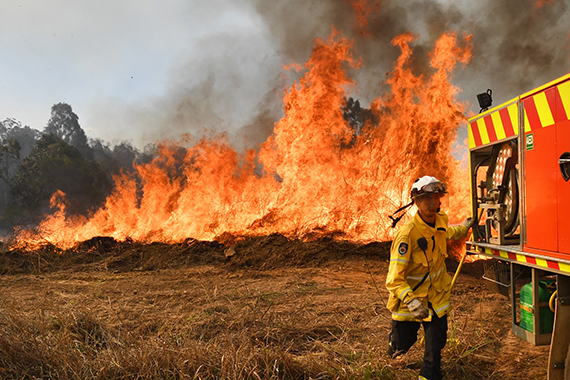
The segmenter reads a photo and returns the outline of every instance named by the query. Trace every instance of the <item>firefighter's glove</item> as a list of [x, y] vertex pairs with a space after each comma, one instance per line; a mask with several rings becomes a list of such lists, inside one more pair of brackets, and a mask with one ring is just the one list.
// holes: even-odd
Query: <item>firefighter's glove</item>
[[429, 313], [428, 309], [424, 306], [422, 302], [416, 298], [412, 298], [407, 304], [407, 306], [413, 316], [418, 319], [424, 319], [428, 317]]
[[467, 218], [463, 221], [462, 225], [468, 228], [469, 230], [474, 224], [474, 219], [470, 217], [468, 218]]

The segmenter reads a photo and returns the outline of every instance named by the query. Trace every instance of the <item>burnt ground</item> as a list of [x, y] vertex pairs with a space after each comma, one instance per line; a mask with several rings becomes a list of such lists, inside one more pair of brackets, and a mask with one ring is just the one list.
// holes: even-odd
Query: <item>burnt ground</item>
[[[400, 359], [388, 359], [384, 354], [391, 317], [385, 307], [387, 296], [384, 284], [389, 258], [389, 243], [358, 244], [326, 238], [308, 242], [272, 235], [245, 239], [220, 239], [223, 243], [191, 240], [178, 244], [119, 242], [103, 237], [81, 243], [74, 250], [62, 251], [50, 245], [36, 251], [3, 251], [0, 255], [0, 378], [241, 378], [350, 379], [355, 378], [416, 379], [423, 348], [421, 340]], [[510, 333], [510, 306], [506, 297], [493, 291], [482, 278], [483, 262], [475, 261], [464, 266], [452, 296], [454, 310], [449, 319], [448, 343], [445, 349], [443, 366], [447, 379], [545, 379], [549, 346], [535, 347]], [[450, 258], [447, 269], [453, 273], [458, 263]], [[72, 345], [74, 350], [52, 348]]]

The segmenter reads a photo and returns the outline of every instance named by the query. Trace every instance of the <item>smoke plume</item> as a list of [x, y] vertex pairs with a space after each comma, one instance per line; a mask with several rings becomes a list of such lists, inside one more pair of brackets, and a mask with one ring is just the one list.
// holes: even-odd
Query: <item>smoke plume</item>
[[[127, 123], [141, 131], [147, 143], [157, 139], [174, 138], [185, 132], [200, 138], [205, 129], [227, 133], [237, 149], [255, 147], [267, 139], [275, 123], [283, 116], [282, 99], [284, 89], [298, 74], [285, 71], [283, 65], [308, 61], [315, 38], [326, 39], [333, 27], [346, 37], [354, 40], [354, 54], [362, 60], [359, 70], [348, 68], [348, 72], [357, 84], [351, 93], [365, 107], [388, 90], [384, 77], [393, 66], [400, 50], [389, 42], [396, 36], [408, 31], [420, 37], [413, 43], [413, 71], [418, 74], [430, 74], [428, 52], [446, 30], [471, 36], [474, 48], [472, 62], [456, 71], [452, 82], [462, 90], [457, 99], [470, 102], [470, 112], [478, 112], [475, 94], [493, 89], [494, 106], [569, 72], [569, 36], [570, 14], [568, 1], [522, 0], [469, 1], [379, 0], [303, 0], [269, 1], [257, 0], [243, 5], [243, 12], [250, 15], [251, 27], [237, 30], [226, 30], [203, 36], [193, 51], [192, 58], [182, 59], [180, 65], [172, 70], [171, 82], [165, 95], [141, 104], [109, 108], [109, 122]], [[220, 7], [213, 7], [210, 12], [218, 12]]]

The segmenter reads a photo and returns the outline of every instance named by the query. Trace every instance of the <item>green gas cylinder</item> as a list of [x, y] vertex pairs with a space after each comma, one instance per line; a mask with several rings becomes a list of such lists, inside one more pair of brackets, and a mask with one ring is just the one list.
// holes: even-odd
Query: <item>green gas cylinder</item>
[[[533, 306], [532, 283], [528, 283], [523, 286], [520, 292], [521, 322], [519, 326], [530, 332], [534, 332], [533, 325]], [[539, 309], [539, 313], [540, 324], [539, 333], [551, 333], [553, 329], [554, 314], [548, 306], [541, 306]], [[548, 302], [555, 289], [553, 280], [548, 281], [539, 281], [539, 302]]]

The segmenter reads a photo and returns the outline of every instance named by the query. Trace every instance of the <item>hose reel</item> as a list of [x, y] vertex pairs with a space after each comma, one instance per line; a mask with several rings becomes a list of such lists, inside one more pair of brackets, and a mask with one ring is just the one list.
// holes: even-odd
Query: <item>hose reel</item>
[[477, 200], [480, 211], [486, 211], [485, 231], [482, 237], [486, 242], [501, 245], [519, 243], [519, 238], [516, 234], [519, 223], [519, 196], [518, 163], [518, 146], [516, 140], [512, 140], [494, 146], [491, 153], [486, 178], [479, 186], [481, 195]]

